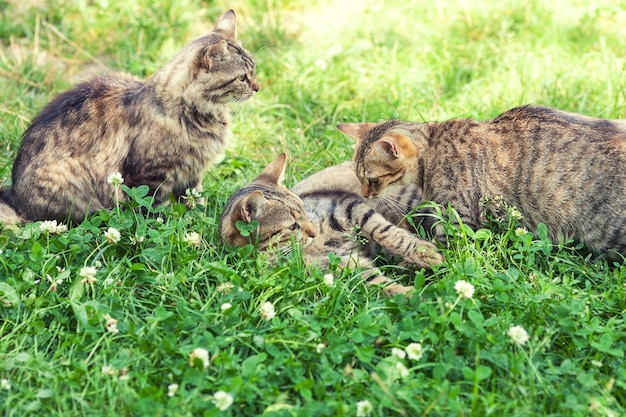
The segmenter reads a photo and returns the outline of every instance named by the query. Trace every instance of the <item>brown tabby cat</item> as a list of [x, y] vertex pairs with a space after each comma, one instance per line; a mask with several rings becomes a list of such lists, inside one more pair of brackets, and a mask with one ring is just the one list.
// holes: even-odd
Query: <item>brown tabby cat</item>
[[120, 172], [127, 186], [148, 185], [156, 203], [163, 202], [171, 194], [177, 198], [189, 188], [200, 188], [203, 171], [221, 152], [229, 132], [230, 117], [226, 103], [245, 100], [259, 90], [253, 57], [236, 42], [236, 14], [231, 10], [221, 16], [212, 32], [191, 42], [170, 61], [144, 81], [123, 73], [107, 74], [79, 85], [57, 97], [36, 116], [24, 134], [12, 171], [12, 188], [3, 190], [0, 198], [26, 220], [68, 219], [79, 222], [89, 213], [114, 206], [114, 191], [107, 181], [109, 174]]
[[[307, 178], [295, 185], [291, 191], [281, 184], [286, 164], [286, 154], [281, 154], [251, 183], [236, 191], [228, 200], [220, 220], [220, 232], [225, 242], [236, 247], [251, 243], [251, 238], [242, 236], [236, 226], [237, 221], [248, 223], [256, 219], [259, 223], [256, 237], [260, 249], [268, 250], [274, 247], [286, 253], [292, 248], [292, 239], [303, 244], [303, 252], [309, 263], [322, 267], [328, 266], [328, 254], [333, 253], [341, 258], [344, 266], [359, 266], [364, 268], [364, 276], [370, 284], [386, 284], [386, 294], [404, 293], [413, 288], [393, 283], [372, 265], [379, 245], [388, 251], [399, 256], [408, 264], [425, 267], [441, 263], [443, 259], [434, 246], [392, 223], [367, 204], [367, 200], [358, 194], [359, 182], [349, 162], [330, 167]], [[420, 200], [419, 190], [414, 186], [401, 187], [400, 193], [387, 196], [385, 215], [394, 222], [400, 222], [406, 213], [405, 209], [414, 207]], [[405, 201], [393, 201], [396, 194], [402, 194]]]
[[[486, 220], [480, 203], [483, 198], [498, 198], [521, 211], [523, 225], [534, 231], [540, 222], [545, 224], [552, 239], [574, 239], [581, 242], [594, 252], [602, 254], [626, 254], [626, 122], [604, 120], [537, 106], [525, 106], [510, 110], [487, 122], [466, 119], [440, 122], [420, 123], [392, 120], [379, 123], [340, 124], [338, 129], [359, 141], [353, 159], [364, 197], [376, 197], [388, 187], [395, 184], [417, 184], [423, 191], [423, 198], [445, 206], [449, 204], [456, 209], [462, 221], [475, 230]], [[440, 239], [444, 237], [440, 227], [435, 234]]]

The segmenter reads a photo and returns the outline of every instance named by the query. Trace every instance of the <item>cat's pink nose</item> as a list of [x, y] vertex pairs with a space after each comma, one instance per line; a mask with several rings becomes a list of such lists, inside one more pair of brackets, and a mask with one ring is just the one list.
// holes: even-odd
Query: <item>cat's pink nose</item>
[[256, 92], [258, 92], [260, 88], [259, 82], [255, 79], [253, 79], [250, 84], [251, 88]]
[[362, 185], [361, 189], [361, 193], [363, 197], [368, 198], [369, 196], [369, 190], [367, 185]]

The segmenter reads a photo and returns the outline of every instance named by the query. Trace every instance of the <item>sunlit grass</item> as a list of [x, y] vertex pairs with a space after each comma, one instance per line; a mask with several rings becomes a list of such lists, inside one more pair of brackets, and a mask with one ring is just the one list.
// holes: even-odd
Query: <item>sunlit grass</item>
[[626, 11], [620, 2], [464, 1], [417, 2], [347, 1], [122, 2], [0, 1], [0, 178], [7, 179], [26, 124], [46, 102], [75, 82], [109, 70], [123, 70], [141, 77], [150, 74], [186, 42], [206, 32], [224, 9], [237, 10], [240, 39], [256, 57], [261, 90], [253, 99], [234, 107], [233, 139], [223, 162], [208, 170], [204, 182], [206, 204], [191, 210], [180, 204], [145, 212], [135, 208], [150, 205], [142, 189], [129, 190], [131, 205], [96, 215], [67, 232], [40, 222], [0, 233], [0, 409], [7, 416], [42, 415], [269, 415], [273, 416], [566, 415], [616, 416], [626, 413], [625, 323], [626, 267], [593, 261], [571, 243], [548, 242], [544, 229], [533, 235], [510, 222], [474, 232], [446, 221], [453, 213], [441, 213], [450, 241], [445, 264], [430, 271], [407, 272], [380, 259], [386, 275], [415, 285], [416, 296], [388, 298], [363, 284], [359, 271], [340, 270], [332, 258], [330, 272], [307, 267], [297, 252], [275, 264], [251, 247], [232, 249], [222, 245], [216, 228], [228, 195], [256, 176], [264, 165], [285, 150], [290, 156], [286, 182], [289, 186], [312, 172], [350, 158], [353, 144], [334, 128], [337, 123], [397, 117], [417, 121], [462, 117], [489, 118], [516, 105], [535, 103], [608, 118], [626, 118]]

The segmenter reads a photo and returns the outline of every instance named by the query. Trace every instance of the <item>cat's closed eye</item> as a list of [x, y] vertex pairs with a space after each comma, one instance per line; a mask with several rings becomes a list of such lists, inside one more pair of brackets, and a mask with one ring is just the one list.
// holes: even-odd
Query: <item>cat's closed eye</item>
[[368, 178], [368, 182], [371, 184], [377, 184], [379, 182], [379, 178], [377, 177], [370, 177], [372, 178]]

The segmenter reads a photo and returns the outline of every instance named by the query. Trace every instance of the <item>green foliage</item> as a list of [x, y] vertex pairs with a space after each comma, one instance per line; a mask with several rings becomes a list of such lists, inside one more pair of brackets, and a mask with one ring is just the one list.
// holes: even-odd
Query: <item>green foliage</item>
[[[341, 270], [336, 256], [329, 255], [329, 272], [305, 265], [298, 250], [274, 259], [249, 245], [238, 249], [224, 247], [217, 231], [220, 214], [229, 194], [256, 176], [264, 165], [284, 150], [290, 155], [286, 184], [351, 156], [352, 144], [333, 127], [339, 122], [401, 118], [416, 120], [468, 116], [487, 119], [513, 106], [530, 102], [612, 118], [626, 117], [624, 2], [456, 1], [430, 2], [322, 1], [306, 2], [74, 1], [0, 2], [0, 135], [4, 152], [0, 157], [0, 177], [8, 178], [23, 130], [39, 108], [70, 84], [110, 68], [147, 76], [187, 41], [205, 33], [224, 9], [237, 10], [240, 40], [256, 55], [261, 90], [256, 97], [235, 107], [233, 142], [224, 161], [207, 171], [203, 204], [154, 207], [145, 187], [121, 187], [129, 201], [110, 211], [99, 213], [70, 229], [39, 222], [0, 232], [0, 412], [7, 416], [183, 415], [354, 416], [367, 399], [373, 416], [458, 415], [592, 415], [605, 416], [626, 414], [625, 318], [626, 266], [593, 258], [572, 242], [550, 242], [544, 226], [534, 234], [520, 228], [512, 208], [504, 207], [485, 228], [474, 231], [459, 223], [455, 211], [438, 208], [437, 215], [449, 238], [444, 266], [409, 273], [381, 258], [386, 275], [415, 285], [415, 296], [386, 298], [378, 289], [364, 287], [359, 271]], [[233, 404], [220, 411], [220, 390], [233, 397]], [[257, 225], [239, 225], [243, 233], [253, 234]]]

